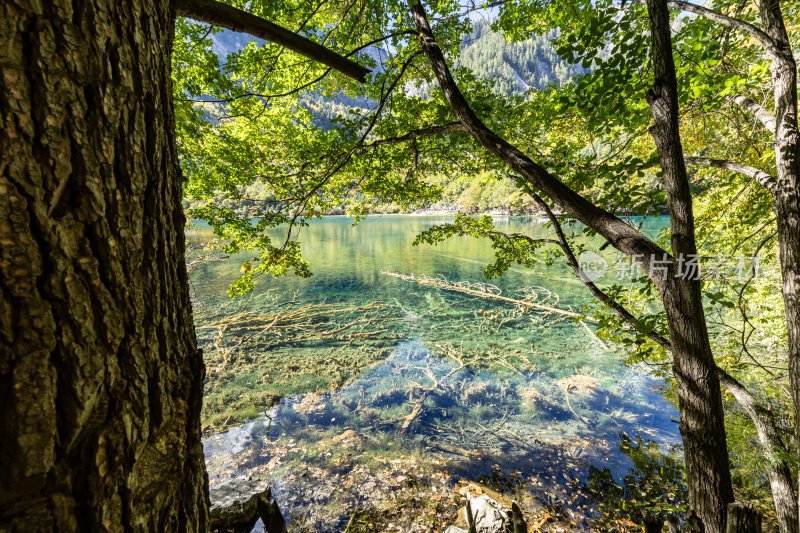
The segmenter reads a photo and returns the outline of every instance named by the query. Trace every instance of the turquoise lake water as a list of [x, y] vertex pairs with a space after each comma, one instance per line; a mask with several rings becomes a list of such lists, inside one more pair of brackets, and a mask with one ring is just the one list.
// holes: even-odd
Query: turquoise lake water
[[[578, 523], [597, 512], [605, 487], [615, 486], [613, 495], [625, 497], [642, 470], [664, 468], [664, 454], [679, 442], [677, 411], [663, 396], [663, 381], [643, 366], [625, 366], [625, 354], [594, 336], [594, 325], [560, 314], [392, 277], [387, 272], [458, 282], [471, 289], [577, 312], [592, 301], [588, 291], [563, 264], [512, 267], [501, 279], [484, 280], [483, 269], [494, 257], [487, 241], [459, 237], [437, 246], [411, 246], [417, 233], [451, 218], [432, 216], [372, 216], [354, 227], [350, 218], [328, 218], [301, 229], [299, 238], [314, 277], [260, 278], [254, 292], [231, 303], [225, 292], [248, 255], [200, 265], [191, 272], [200, 345], [208, 355], [222, 346], [246, 361], [248, 372], [237, 398], [274, 386], [272, 366], [317, 358], [330, 367], [330, 361], [371, 352], [374, 362], [356, 374], [337, 374], [336, 389], [288, 395], [258, 417], [206, 438], [205, 451], [212, 484], [234, 475], [255, 475], [271, 480], [284, 513], [310, 531], [340, 531], [354, 508], [368, 506], [394, 478], [360, 470], [365, 462], [319, 450], [314, 445], [325, 442], [343, 450], [358, 441], [351, 454], [371, 457], [370, 467], [382, 464], [395, 473], [406, 455], [421, 463], [444, 465], [449, 483], [477, 480], [527, 493], [529, 506], [559, 502]], [[277, 336], [253, 326], [234, 335], [218, 324], [226, 314], [259, 317], [312, 305], [339, 308], [322, 322], [304, 318]], [[497, 228], [542, 237], [550, 232], [533, 217], [496, 218]], [[336, 331], [358, 319], [347, 331], [359, 333], [333, 341], [311, 337], [314, 326]], [[299, 368], [281, 386], [315, 384], [315, 371]], [[642, 230], [653, 235], [665, 226], [664, 219], [647, 220]], [[190, 243], [210, 239], [209, 231], [198, 228], [187, 235]], [[647, 459], [632, 458], [631, 449], [647, 450]], [[382, 306], [376, 311], [362, 311], [371, 304]]]

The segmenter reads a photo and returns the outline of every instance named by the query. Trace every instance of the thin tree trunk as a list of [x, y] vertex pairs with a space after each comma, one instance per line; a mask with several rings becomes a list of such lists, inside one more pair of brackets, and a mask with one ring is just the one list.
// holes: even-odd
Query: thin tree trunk
[[661, 277], [649, 260], [653, 256], [661, 260], [664, 250], [610, 213], [591, 203], [561, 182], [517, 149], [488, 129], [475, 114], [457, 87], [428, 23], [423, 6], [412, 0], [410, 8], [420, 35], [420, 42], [449, 104], [469, 133], [483, 146], [496, 155], [524, 178], [529, 186], [540, 189], [563, 209], [607, 239], [616, 248], [632, 257], [651, 277], [662, 294], [669, 292], [665, 306], [672, 322], [671, 331], [679, 337], [674, 347], [678, 352], [676, 370], [681, 387], [682, 417], [687, 420], [682, 423], [689, 440], [686, 447], [687, 463], [691, 463], [689, 472], [690, 495], [700, 503], [698, 509], [710, 523], [709, 532], [723, 532], [725, 505], [733, 500], [725, 439], [719, 384], [711, 355], [701, 305], [699, 317], [696, 310], [702, 301], [692, 284]]
[[[797, 67], [784, 23], [779, 0], [762, 0], [759, 5], [764, 30], [774, 42], [774, 49], [770, 51], [774, 95], [775, 117], [774, 147], [776, 162], [777, 187], [773, 192], [774, 206], [776, 214], [782, 278], [782, 288], [787, 326], [788, 354], [788, 364], [795, 416], [795, 441], [800, 455], [800, 372], [800, 130], [798, 126]], [[800, 530], [800, 519], [795, 511], [793, 532]]]
[[[776, 214], [780, 253], [782, 280], [782, 290], [787, 327], [788, 361], [790, 384], [794, 409], [796, 454], [800, 455], [800, 190], [795, 173], [793, 186], [787, 183], [779, 185], [780, 191], [775, 195], [774, 204]], [[785, 513], [787, 519], [791, 518], [793, 522], [790, 527], [784, 527], [781, 520], [781, 533], [797, 533], [800, 529], [800, 518], [798, 514], [798, 505], [794, 506], [793, 516]]]
[[[794, 493], [792, 474], [788, 461], [788, 450], [782, 439], [772, 414], [739, 382], [721, 369], [717, 368], [717, 374], [720, 382], [736, 399], [750, 417], [756, 429], [763, 454], [768, 462], [767, 468], [773, 500], [781, 533], [797, 533], [797, 503]], [[596, 298], [615, 312], [633, 328], [638, 331], [640, 327], [636, 318], [626, 309], [611, 298], [592, 282], [580, 276], [580, 266], [564, 234], [559, 222], [547, 205], [538, 195], [534, 194], [534, 199], [545, 211], [552, 224], [568, 264]], [[660, 346], [672, 353], [673, 348], [669, 341], [655, 332], [649, 331], [645, 335]]]
[[672, 252], [675, 258], [665, 275], [666, 282], [660, 289], [668, 324], [673, 357], [673, 373], [677, 382], [680, 416], [680, 429], [683, 440], [690, 506], [702, 521], [707, 533], [724, 533], [727, 505], [734, 501], [730, 472], [720, 387], [707, 330], [699, 279], [685, 269], [681, 273], [677, 266], [697, 259], [692, 201], [679, 132], [677, 81], [672, 53], [670, 19], [666, 0], [646, 0], [650, 21], [653, 66], [655, 78], [653, 90], [647, 95], [654, 121], [651, 131], [658, 151], [670, 216]]
[[208, 500], [199, 421], [204, 373], [202, 358], [195, 343], [184, 258], [183, 216], [180, 204], [181, 179], [175, 148], [170, 69], [174, 17], [167, 1], [51, 0], [44, 2], [2, 2], [0, 16], [0, 238], [0, 531], [206, 531]]
[[788, 451], [775, 424], [772, 414], [765, 409], [747, 389], [736, 380], [722, 370], [718, 370], [718, 375], [721, 383], [736, 399], [748, 414], [753, 422], [765, 457], [768, 463], [767, 469], [770, 482], [770, 487], [779, 526], [780, 533], [796, 533], [798, 529], [797, 519], [798, 513], [797, 501], [795, 497], [791, 470], [787, 461]]

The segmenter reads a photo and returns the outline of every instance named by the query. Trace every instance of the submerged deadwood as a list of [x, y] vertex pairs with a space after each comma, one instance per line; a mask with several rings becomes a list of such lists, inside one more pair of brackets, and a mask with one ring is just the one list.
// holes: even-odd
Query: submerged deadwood
[[441, 277], [433, 278], [426, 276], [417, 276], [381, 270], [381, 274], [407, 281], [450, 291], [457, 292], [486, 299], [500, 301], [522, 307], [532, 308], [578, 319], [594, 321], [595, 320], [575, 312], [524, 299], [517, 299], [503, 296], [500, 290], [495, 286], [483, 284], [471, 284], [467, 282], [450, 282]]

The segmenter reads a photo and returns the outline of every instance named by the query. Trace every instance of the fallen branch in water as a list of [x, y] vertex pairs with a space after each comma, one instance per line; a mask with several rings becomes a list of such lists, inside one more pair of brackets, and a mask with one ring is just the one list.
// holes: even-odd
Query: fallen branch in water
[[458, 356], [453, 356], [458, 361], [459, 366], [455, 367], [443, 376], [437, 379], [434, 378], [429, 368], [425, 371], [433, 381], [432, 385], [423, 389], [423, 393], [417, 401], [401, 427], [400, 431], [401, 435], [405, 435], [410, 427], [422, 411], [424, 407], [424, 402], [431, 393], [437, 390], [454, 374], [468, 366], [463, 360], [463, 355]]
[[423, 275], [422, 276], [408, 275], [400, 273], [380, 270], [382, 274], [422, 285], [429, 286], [444, 290], [452, 291], [492, 300], [501, 301], [523, 307], [533, 308], [582, 320], [596, 321], [579, 313], [547, 305], [526, 299], [517, 299], [504, 296], [499, 288], [493, 285], [484, 283], [456, 282], [451, 282], [440, 276], [435, 278]]

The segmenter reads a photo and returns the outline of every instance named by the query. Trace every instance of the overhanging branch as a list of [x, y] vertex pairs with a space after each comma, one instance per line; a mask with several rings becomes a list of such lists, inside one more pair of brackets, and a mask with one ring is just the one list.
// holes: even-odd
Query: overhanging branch
[[[754, 179], [761, 185], [770, 192], [774, 192], [777, 185], [775, 177], [757, 168], [728, 160], [723, 160], [701, 157], [684, 157], [685, 166], [703, 166], [717, 168], [732, 171]], [[543, 159], [566, 165], [573, 169], [585, 172], [596, 172], [600, 167], [600, 165], [582, 165], [571, 160], [563, 158], [559, 158], [546, 154], [538, 154]], [[629, 170], [643, 170], [658, 166], [659, 162], [651, 162], [646, 164], [629, 167], [623, 167]]]
[[226, 4], [212, 0], [172, 0], [176, 15], [208, 23], [235, 31], [249, 34], [283, 46], [313, 60], [328, 66], [360, 82], [365, 82], [365, 78], [370, 70], [346, 58], [315, 42], [280, 26], [254, 15]]
[[[477, 116], [455, 83], [443, 53], [432, 32], [423, 6], [416, 0], [410, 0], [410, 10], [419, 33], [421, 46], [431, 65], [446, 98], [459, 120], [478, 143], [497, 156], [524, 178], [529, 185], [543, 192], [564, 210], [602, 235], [616, 248], [635, 259], [640, 267], [649, 274], [653, 273], [649, 261], [645, 259], [653, 256], [662, 257], [667, 253], [658, 245], [611, 213], [597, 206], [570, 188], [542, 167], [534, 162], [524, 153], [490, 130]], [[654, 283], [662, 283], [661, 277], [655, 275]]]
[[363, 146], [365, 152], [380, 146], [396, 144], [414, 140], [419, 137], [433, 135], [443, 134], [455, 132], [465, 132], [466, 128], [461, 123], [455, 122], [437, 126], [432, 126], [410, 131], [404, 135], [390, 138], [376, 140]]
[[644, 331], [640, 321], [629, 311], [601, 289], [584, 274], [564, 232], [558, 219], [544, 200], [538, 195], [533, 192], [532, 197], [545, 212], [556, 234], [558, 240], [557, 243], [564, 254], [568, 265], [587, 288], [593, 296], [613, 311], [636, 331], [644, 335], [667, 351], [673, 350], [670, 343], [666, 338], [653, 331]]
[[[781, 504], [780, 508], [784, 510], [789, 509], [789, 516], [794, 517], [797, 513], [797, 503], [794, 495], [791, 470], [783, 459], [787, 454], [787, 449], [781, 438], [773, 416], [746, 387], [720, 368], [716, 366], [716, 372], [721, 385], [732, 394], [751, 419], [756, 429], [759, 440], [765, 451], [764, 455], [769, 459], [768, 471], [773, 495]], [[534, 194], [534, 199], [544, 209], [556, 232], [560, 245], [569, 265], [592, 294], [605, 305], [611, 309], [634, 329], [668, 351], [672, 352], [672, 346], [668, 339], [653, 331], [642, 331], [639, 321], [629, 311], [581, 274], [580, 267], [557, 219], [548, 206], [538, 195]]]

